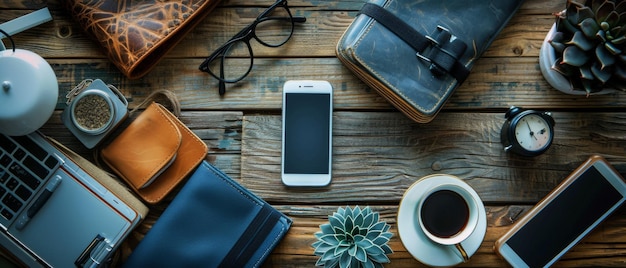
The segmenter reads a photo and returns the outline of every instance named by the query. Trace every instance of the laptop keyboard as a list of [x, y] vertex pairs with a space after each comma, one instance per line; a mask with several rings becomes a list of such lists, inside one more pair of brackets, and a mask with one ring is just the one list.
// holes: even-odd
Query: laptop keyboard
[[54, 155], [50, 154], [28, 136], [10, 137], [0, 134], [0, 224], [7, 227], [14, 221], [16, 217], [34, 197], [36, 193], [59, 165], [59, 161]]

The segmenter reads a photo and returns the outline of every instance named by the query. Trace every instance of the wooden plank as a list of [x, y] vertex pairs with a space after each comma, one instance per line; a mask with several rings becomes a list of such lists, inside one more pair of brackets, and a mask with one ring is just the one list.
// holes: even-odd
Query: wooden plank
[[[348, 70], [337, 58], [309, 58], [297, 59], [286, 58], [282, 59], [257, 59], [249, 76], [239, 83], [227, 85], [226, 95], [220, 97], [217, 93], [217, 80], [210, 76], [197, 70], [198, 59], [165, 59], [150, 73], [142, 79], [134, 80], [125, 79], [107, 60], [79, 59], [55, 59], [49, 60], [59, 80], [60, 93], [59, 104], [64, 103], [63, 97], [68, 91], [85, 78], [99, 78], [118, 87], [131, 101], [131, 107], [140, 102], [155, 89], [170, 89], [178, 95], [184, 109], [205, 110], [273, 110], [279, 113], [282, 103], [282, 86], [286, 80], [305, 79], [329, 80], [334, 88], [334, 107], [339, 110], [388, 110], [393, 108], [384, 98], [368, 87]], [[566, 95], [550, 87], [540, 74], [536, 59], [532, 58], [481, 58], [475, 65], [471, 75], [455, 92], [444, 106], [442, 111], [467, 110], [504, 110], [513, 105], [529, 108], [551, 107], [553, 109], [603, 109], [613, 107], [617, 108], [626, 106], [626, 95], [620, 93], [587, 97]]]
[[[243, 82], [228, 86], [227, 96], [219, 97], [216, 93], [217, 84], [215, 79], [197, 70], [198, 63], [213, 50], [206, 44], [218, 44], [223, 42], [211, 36], [219, 33], [226, 40], [246, 22], [238, 22], [258, 9], [250, 6], [261, 5], [266, 1], [246, 4], [236, 1], [227, 1], [199, 26], [145, 78], [131, 81], [123, 77], [115, 67], [106, 60], [95, 44], [85, 36], [69, 16], [60, 3], [51, 0], [55, 21], [22, 33], [15, 37], [18, 47], [33, 50], [50, 61], [60, 81], [62, 94], [85, 78], [99, 78], [124, 89], [128, 97], [139, 101], [156, 88], [170, 88], [180, 95], [185, 109], [233, 109], [250, 110], [281, 109], [280, 89], [285, 81], [291, 79], [321, 79], [328, 80], [342, 91], [337, 94], [336, 108], [341, 109], [393, 109], [388, 103], [359, 80], [335, 58], [334, 47], [341, 34], [352, 20], [350, 10], [356, 10], [362, 5], [362, 1], [352, 1], [339, 4], [327, 1], [289, 3], [297, 9], [302, 8], [309, 20], [305, 27], [296, 33], [293, 40], [283, 47], [276, 49], [265, 48], [257, 44], [254, 48], [257, 58], [252, 72]], [[566, 109], [622, 107], [626, 104], [623, 94], [587, 98], [564, 95], [552, 89], [541, 77], [536, 60], [540, 43], [553, 20], [551, 13], [563, 7], [552, 2], [534, 0], [525, 2], [519, 12], [505, 28], [482, 58], [478, 60], [468, 80], [458, 89], [445, 106], [443, 110], [476, 109], [504, 109], [512, 105], [527, 107], [547, 106]], [[19, 9], [4, 11], [0, 14], [0, 21], [10, 19], [28, 11]], [[27, 4], [17, 1], [5, 1], [19, 7]], [[76, 60], [66, 60], [68, 50]]]
[[59, 79], [60, 94], [59, 99], [59, 108], [63, 108], [64, 95], [84, 78], [99, 78], [118, 87], [126, 97], [130, 99], [132, 107], [143, 100], [152, 91], [158, 89], [167, 89], [175, 92], [179, 98], [184, 109], [255, 110], [280, 109], [282, 101], [282, 86], [285, 81], [295, 79], [329, 79], [335, 86], [338, 98], [345, 100], [345, 104], [338, 103], [338, 108], [376, 108], [390, 109], [391, 107], [382, 97], [369, 89], [348, 70], [343, 67], [337, 59], [312, 58], [303, 60], [295, 59], [274, 60], [260, 59], [255, 61], [255, 67], [252, 74], [241, 83], [234, 85], [227, 85], [227, 92], [225, 96], [219, 96], [217, 90], [217, 80], [207, 74], [197, 71], [198, 60], [183, 60], [167, 59], [160, 63], [155, 70], [142, 79], [136, 80], [130, 80], [122, 77], [111, 64], [104, 60], [49, 60]]
[[[241, 144], [242, 122], [243, 114], [240, 112], [209, 112], [183, 111], [180, 117], [181, 121], [204, 142], [208, 145], [209, 151], [206, 159], [232, 177], [236, 179], [240, 177], [240, 158]], [[61, 111], [56, 111], [41, 129], [41, 132], [57, 140], [69, 148], [94, 162], [94, 153], [98, 148], [90, 150], [83, 146], [80, 142], [62, 123], [60, 117]], [[135, 117], [139, 114], [135, 114], [131, 117]]]
[[[289, 1], [294, 16], [306, 16], [307, 22], [297, 26], [291, 41], [279, 48], [267, 48], [252, 40], [255, 57], [334, 57], [336, 44], [339, 39], [365, 1]], [[173, 50], [165, 56], [175, 58], [197, 58], [206, 57], [214, 50], [251, 22], [265, 9], [261, 6], [267, 6], [268, 1], [224, 1]], [[20, 47], [32, 50], [46, 58], [67, 57], [67, 51], [71, 49], [73, 57], [84, 58], [104, 58], [98, 47], [83, 31], [70, 16], [64, 5], [55, 1], [48, 1], [53, 17], [53, 21], [15, 36], [15, 40]], [[552, 13], [564, 8], [554, 3], [537, 0], [525, 2], [519, 11], [496, 39], [490, 49], [485, 52], [485, 57], [500, 56], [525, 56], [536, 57], [542, 41], [554, 20]], [[9, 3], [0, 6], [12, 6], [12, 10], [4, 10], [0, 15], [0, 21], [10, 20], [31, 11], [22, 8], [35, 8], [41, 6], [17, 1], [4, 1]]]
[[[327, 222], [327, 217], [337, 210], [337, 206], [306, 206], [276, 205], [274, 206], [294, 220], [293, 224], [287, 235], [268, 258], [263, 267], [312, 267], [318, 258], [313, 253], [314, 249], [310, 246], [315, 240], [314, 233], [320, 230], [318, 226]], [[586, 237], [559, 261], [555, 266], [620, 266], [626, 259], [625, 255], [626, 251], [626, 236], [622, 230], [626, 220], [626, 209], [620, 209]], [[494, 242], [510, 229], [512, 223], [525, 214], [531, 206], [486, 206], [487, 222], [487, 232], [481, 246], [469, 262], [458, 266], [465, 267], [503, 267], [507, 264], [494, 253], [493, 248]], [[397, 205], [371, 206], [375, 211], [380, 212], [381, 218], [390, 225], [393, 236], [389, 244], [395, 252], [389, 256], [391, 263], [386, 266], [393, 267], [426, 267], [411, 256], [402, 243], [397, 230]], [[153, 224], [162, 210], [162, 207], [156, 207], [151, 212], [148, 217], [131, 235], [121, 246], [117, 261], [124, 260]]]
[[626, 173], [626, 136], [622, 133], [626, 126], [626, 113], [555, 113], [555, 143], [545, 154], [534, 158], [527, 158], [505, 153], [500, 142], [500, 128], [504, 120], [502, 113], [451, 113], [441, 114], [439, 119], [425, 125], [414, 123], [399, 113], [377, 113], [334, 112], [333, 121], [333, 181], [329, 187], [318, 189], [294, 189], [283, 186], [280, 181], [281, 117], [272, 115], [244, 115], [242, 142], [242, 184], [267, 200], [279, 203], [364, 203], [399, 202], [405, 190], [420, 177], [436, 173], [450, 174], [460, 177], [473, 186], [485, 202], [535, 203], [593, 153], [603, 154], [621, 173]]
[[[623, 257], [626, 251], [622, 229], [626, 219], [623, 208], [601, 225], [579, 244], [566, 254], [556, 266], [620, 266], [626, 258]], [[307, 215], [306, 223], [301, 223], [296, 215], [294, 225], [283, 242], [276, 249], [268, 262], [266, 262], [266, 267], [286, 267], [282, 264], [288, 263], [290, 267], [296, 267], [311, 266], [318, 258], [312, 255], [313, 250], [309, 245], [315, 241], [313, 234], [319, 230], [318, 225], [326, 222], [325, 216], [312, 223], [309, 219], [314, 215]], [[510, 227], [510, 222], [504, 225], [500, 222], [508, 221], [512, 214], [513, 221], [522, 216], [530, 207], [526, 206], [521, 207], [513, 206], [502, 207], [498, 206], [487, 206], [488, 227], [486, 235], [479, 249], [470, 261], [458, 266], [465, 267], [506, 267], [506, 263], [493, 251], [493, 246], [496, 240], [502, 236]], [[389, 256], [391, 260], [390, 267], [426, 267], [411, 256], [404, 247], [397, 234], [396, 207], [372, 207], [381, 213], [382, 219], [392, 226], [391, 231], [395, 234], [389, 244], [395, 252]], [[317, 217], [321, 215], [330, 215], [337, 208], [333, 207], [321, 207], [316, 209]], [[608, 241], [606, 234], [615, 235]]]

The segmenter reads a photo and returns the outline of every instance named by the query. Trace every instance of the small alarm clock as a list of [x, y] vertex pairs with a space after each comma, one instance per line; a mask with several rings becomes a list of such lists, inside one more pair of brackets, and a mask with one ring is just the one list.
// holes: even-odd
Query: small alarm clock
[[536, 156], [545, 152], [552, 144], [554, 137], [554, 129], [555, 121], [549, 112], [530, 110], [525, 110], [521, 108], [513, 106], [505, 114], [506, 121], [503, 125], [501, 131], [501, 141], [506, 152], [511, 152], [525, 156]]

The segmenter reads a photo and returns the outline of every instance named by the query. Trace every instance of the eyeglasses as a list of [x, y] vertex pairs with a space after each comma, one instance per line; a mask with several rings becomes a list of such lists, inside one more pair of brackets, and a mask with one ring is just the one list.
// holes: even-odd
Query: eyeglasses
[[254, 38], [261, 44], [268, 47], [279, 47], [286, 43], [292, 36], [296, 22], [301, 23], [306, 22], [306, 17], [293, 17], [287, 5], [287, 0], [278, 0], [257, 17], [254, 22], [243, 29], [223, 45], [216, 50], [200, 64], [199, 69], [209, 74], [219, 80], [219, 94], [224, 96], [225, 90], [225, 83], [235, 83], [246, 77], [251, 71], [253, 64], [253, 52], [250, 43], [250, 39]]

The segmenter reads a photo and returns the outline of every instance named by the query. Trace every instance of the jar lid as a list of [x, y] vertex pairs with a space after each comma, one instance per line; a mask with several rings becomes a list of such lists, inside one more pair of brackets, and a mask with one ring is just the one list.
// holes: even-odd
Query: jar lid
[[0, 133], [12, 136], [19, 136], [28, 134], [36, 130], [45, 124], [54, 111], [58, 100], [58, 84], [56, 76], [51, 66], [40, 56], [28, 50], [16, 49], [15, 51], [11, 50], [6, 50], [0, 51]]
[[115, 117], [115, 111], [113, 103], [108, 94], [98, 89], [89, 89], [78, 94], [70, 104], [70, 115], [75, 126], [80, 130], [91, 135], [98, 135], [103, 133], [109, 129], [112, 124]]

